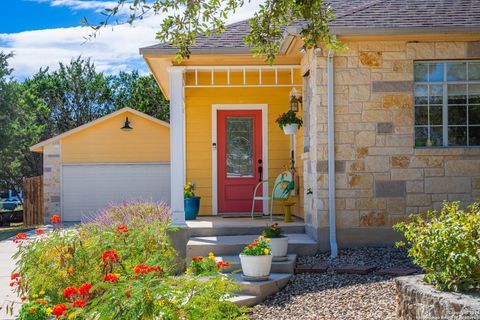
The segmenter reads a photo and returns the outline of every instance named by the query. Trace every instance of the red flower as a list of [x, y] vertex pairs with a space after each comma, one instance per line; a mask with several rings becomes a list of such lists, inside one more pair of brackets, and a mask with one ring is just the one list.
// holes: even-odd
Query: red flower
[[119, 225], [117, 228], [117, 232], [120, 233], [127, 233], [128, 231], [128, 229], [126, 225]]
[[[146, 265], [137, 265], [136, 267], [135, 265], [133, 272], [136, 274], [144, 275], [151, 272], [161, 272], [161, 270], [162, 270], [160, 266], [154, 267], [153, 267]], [[138, 276], [135, 278], [138, 279]]]
[[85, 300], [79, 299], [77, 300], [75, 300], [72, 304], [72, 308], [79, 307], [81, 308], [85, 306], [86, 304]]
[[20, 274], [18, 273], [12, 273], [11, 276], [11, 280], [17, 280], [20, 276]]
[[248, 244], [248, 246], [246, 246], [250, 249], [254, 247], [253, 246], [252, 244]]
[[57, 318], [65, 314], [68, 309], [68, 307], [64, 304], [58, 304], [53, 307], [53, 313], [55, 316]]
[[69, 300], [73, 297], [71, 296], [77, 295], [78, 292], [76, 287], [72, 286], [65, 288], [63, 293], [66, 300]]
[[53, 215], [51, 218], [52, 225], [53, 224], [55, 224], [60, 222], [60, 216], [58, 215]]
[[90, 283], [84, 283], [78, 288], [78, 292], [83, 296], [86, 296], [90, 294], [90, 289], [92, 288], [92, 284]]
[[16, 243], [23, 241], [21, 240], [26, 240], [27, 238], [27, 234], [25, 233], [18, 233], [15, 237], [15, 239], [13, 241]]
[[216, 266], [217, 266], [218, 269], [220, 269], [224, 267], [228, 267], [230, 265], [229, 262], [225, 262], [219, 261]]
[[44, 232], [42, 229], [36, 229], [35, 232], [37, 235], [41, 235], [45, 233]]
[[132, 297], [130, 292], [127, 292], [126, 297], [128, 299], [130, 299]]
[[28, 298], [26, 296], [22, 296], [20, 299], [23, 301], [24, 301]]
[[33, 313], [37, 310], [33, 307], [31, 307], [29, 311], [31, 312], [29, 313]]
[[118, 283], [118, 279], [119, 275], [118, 274], [108, 273], [104, 278], [104, 282]]
[[114, 263], [118, 262], [119, 259], [118, 254], [116, 250], [108, 250], [104, 252], [102, 256], [102, 259], [104, 263]]

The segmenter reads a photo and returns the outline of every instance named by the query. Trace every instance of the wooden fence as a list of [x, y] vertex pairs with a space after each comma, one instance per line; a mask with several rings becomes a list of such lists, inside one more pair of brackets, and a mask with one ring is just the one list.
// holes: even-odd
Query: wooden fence
[[39, 225], [44, 223], [43, 204], [43, 176], [35, 176], [37, 177], [24, 178], [23, 183], [23, 220], [24, 224], [29, 226], [34, 225]]

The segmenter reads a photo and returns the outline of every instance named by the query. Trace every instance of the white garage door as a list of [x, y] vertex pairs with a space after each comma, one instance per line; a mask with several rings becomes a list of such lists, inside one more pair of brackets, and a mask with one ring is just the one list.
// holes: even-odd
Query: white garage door
[[62, 170], [62, 199], [63, 221], [81, 221], [83, 215], [90, 215], [107, 206], [109, 203], [135, 199], [141, 199], [159, 201], [164, 200], [170, 202], [170, 164], [142, 164], [104, 164], [82, 165], [63, 165]]

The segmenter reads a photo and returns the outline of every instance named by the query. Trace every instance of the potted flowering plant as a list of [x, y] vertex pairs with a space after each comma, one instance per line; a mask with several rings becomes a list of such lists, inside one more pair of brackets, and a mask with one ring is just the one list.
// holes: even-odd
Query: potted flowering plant
[[189, 182], [184, 185], [184, 201], [185, 219], [188, 220], [195, 220], [197, 217], [199, 211], [200, 201], [201, 197], [195, 196], [194, 192], [196, 188], [196, 184], [192, 182]]
[[297, 130], [303, 125], [303, 123], [302, 119], [297, 117], [295, 112], [291, 110], [289, 110], [289, 111], [278, 116], [275, 122], [276, 122], [286, 135], [291, 135], [296, 134]]
[[278, 226], [278, 223], [275, 223], [268, 226], [262, 233], [262, 237], [266, 238], [270, 240], [271, 253], [273, 257], [273, 260], [279, 260], [283, 259], [287, 257], [288, 245], [288, 237], [283, 234], [283, 230]]
[[188, 275], [189, 274], [199, 276], [206, 276], [218, 274], [220, 272], [225, 268], [230, 266], [229, 262], [219, 261], [218, 262], [213, 252], [210, 252], [208, 257], [198, 256], [192, 256], [190, 264], [186, 271]]
[[266, 280], [270, 273], [271, 266], [272, 260], [271, 249], [269, 243], [270, 239], [265, 239], [262, 237], [258, 239], [255, 239], [253, 243], [248, 244], [239, 255], [242, 269], [244, 276], [250, 280]]

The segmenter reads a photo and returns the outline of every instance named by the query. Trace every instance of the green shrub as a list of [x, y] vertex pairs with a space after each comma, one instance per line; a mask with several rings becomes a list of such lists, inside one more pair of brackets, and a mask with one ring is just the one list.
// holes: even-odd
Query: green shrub
[[[397, 224], [393, 227], [403, 233], [409, 246], [408, 253], [413, 258], [414, 262], [423, 268], [425, 272], [424, 280], [442, 290], [463, 291], [476, 290], [480, 289], [480, 204], [476, 203], [469, 206], [466, 210], [461, 210], [459, 201], [450, 203], [445, 203], [441, 211], [430, 211], [425, 216], [419, 215], [412, 215], [410, 221]], [[404, 242], [396, 245], [403, 246]]]
[[[170, 225], [168, 207], [161, 204], [134, 202], [111, 206], [94, 218], [89, 219], [77, 228], [65, 229], [57, 228], [33, 240], [18, 239], [19, 247], [17, 269], [11, 278], [12, 286], [16, 287], [24, 302], [20, 315], [20, 320], [32, 320], [49, 319], [54, 316], [60, 319], [224, 319], [243, 319], [246, 309], [238, 307], [227, 299], [239, 288], [228, 277], [220, 275], [215, 261], [211, 261], [214, 266], [207, 279], [190, 274], [178, 275], [176, 253], [167, 234], [174, 230]], [[43, 297], [41, 301], [37, 297]]]

